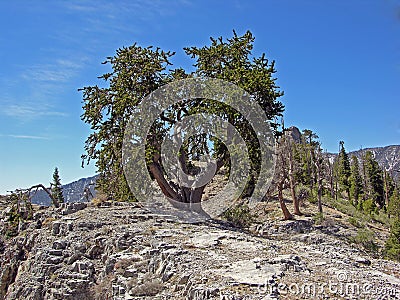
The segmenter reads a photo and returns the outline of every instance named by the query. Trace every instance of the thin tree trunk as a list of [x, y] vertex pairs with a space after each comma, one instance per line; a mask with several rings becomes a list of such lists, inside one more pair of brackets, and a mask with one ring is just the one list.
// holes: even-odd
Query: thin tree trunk
[[[313, 194], [313, 181], [311, 172], [312, 170], [311, 171], [312, 160], [312, 156], [311, 152], [312, 154], [311, 146], [309, 146], [310, 150], [310, 155], [308, 160], [307, 158], [307, 169], [308, 175], [310, 182], [309, 181], [310, 185], [310, 189], [311, 197]], [[307, 155], [308, 157], [308, 154]]]
[[[385, 194], [385, 201], [386, 209], [390, 208], [389, 207], [389, 199], [388, 190], [387, 173], [385, 169], [384, 172], [384, 178]], [[390, 215], [387, 216], [390, 218]]]
[[333, 166], [328, 159], [329, 168], [330, 178], [329, 177], [330, 181], [330, 188], [331, 198], [333, 199], [335, 197], [334, 182]]
[[290, 183], [291, 195], [293, 200], [294, 210], [295, 210], [294, 213], [296, 215], [302, 215], [302, 213], [300, 211], [299, 204], [299, 200], [296, 195], [295, 188], [295, 186], [293, 176], [290, 176]]
[[318, 190], [317, 194], [318, 200], [318, 210], [322, 215], [322, 201], [323, 179], [322, 175], [323, 161], [321, 151], [320, 149], [317, 149], [315, 154], [313, 151], [313, 155], [314, 165], [316, 169], [317, 176]]
[[[364, 187], [363, 192], [364, 190], [363, 196], [363, 200], [367, 199], [369, 194], [367, 180], [365, 164], [365, 156], [363, 152], [361, 152], [362, 154], [362, 161], [363, 179], [363, 183]], [[361, 147], [361, 151], [363, 151], [362, 149]]]
[[337, 168], [336, 166], [335, 175], [335, 200], [338, 200], [338, 179]]
[[280, 206], [284, 215], [284, 219], [286, 220], [290, 220], [294, 218], [293, 217], [290, 213], [285, 204], [283, 196], [283, 183], [281, 182], [279, 183], [278, 184], [278, 196], [280, 204]]
[[321, 215], [323, 211], [322, 208], [322, 178], [319, 171], [318, 172], [319, 174], [318, 175], [319, 179], [318, 177], [318, 210], [320, 214], [321, 212]]
[[291, 149], [287, 149], [289, 150], [289, 178], [291, 194], [294, 208], [295, 212], [293, 213], [296, 215], [302, 215], [300, 211], [299, 205], [299, 201], [296, 195], [295, 188], [294, 171], [293, 157], [292, 154]]

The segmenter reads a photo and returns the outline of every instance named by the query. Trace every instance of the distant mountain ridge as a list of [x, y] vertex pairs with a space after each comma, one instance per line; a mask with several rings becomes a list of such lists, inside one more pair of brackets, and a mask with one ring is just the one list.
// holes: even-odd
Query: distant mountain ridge
[[[380, 147], [376, 147], [361, 149], [356, 151], [348, 152], [349, 160], [354, 155], [361, 161], [363, 157], [367, 151], [371, 151], [373, 154], [375, 159], [381, 167], [381, 168], [386, 170], [390, 175], [397, 179], [400, 179], [400, 145], [391, 145], [389, 146]], [[335, 153], [328, 153], [328, 158], [334, 158], [339, 154]]]
[[[89, 188], [94, 197], [96, 193], [94, 188], [98, 175], [86, 178], [82, 178], [76, 181], [63, 185], [63, 193], [65, 202], [82, 202], [86, 201], [86, 200], [83, 194], [86, 187], [90, 187]], [[32, 203], [42, 205], [48, 206], [51, 204], [51, 200], [47, 194], [43, 190], [39, 190], [31, 199]]]
[[366, 151], [371, 151], [379, 165], [384, 169], [394, 176], [399, 177], [400, 175], [400, 145], [390, 145], [390, 146], [370, 148], [362, 149], [363, 150], [354, 151], [349, 153], [350, 155], [354, 155], [361, 159], [363, 155], [365, 155]]
[[[389, 173], [389, 174], [398, 179], [400, 178], [400, 145], [388, 145], [390, 146], [376, 147], [372, 147], [349, 152], [348, 153], [350, 159], [354, 154], [360, 161], [367, 151], [371, 151], [379, 165]], [[301, 133], [298, 127], [292, 126], [287, 129], [287, 134], [297, 143], [301, 143]], [[327, 158], [332, 161], [338, 154], [336, 153], [326, 153]]]
[[[358, 157], [360, 161], [367, 151], [371, 151], [380, 166], [388, 171], [395, 179], [400, 179], [400, 172], [395, 172], [400, 170], [400, 145], [391, 145], [389, 146], [368, 148], [350, 152], [348, 153], [350, 158], [354, 155]], [[71, 183], [63, 185], [63, 193], [66, 202], [81, 202], [85, 201], [83, 194], [85, 187], [89, 187], [91, 192], [95, 196], [95, 191], [94, 187], [98, 175], [80, 179]], [[39, 191], [32, 199], [32, 203], [49, 206], [51, 201], [47, 194], [43, 191]], [[294, 139], [298, 139], [299, 133], [298, 128], [297, 131], [291, 130]], [[327, 153], [328, 157], [333, 158], [337, 156], [337, 153]]]

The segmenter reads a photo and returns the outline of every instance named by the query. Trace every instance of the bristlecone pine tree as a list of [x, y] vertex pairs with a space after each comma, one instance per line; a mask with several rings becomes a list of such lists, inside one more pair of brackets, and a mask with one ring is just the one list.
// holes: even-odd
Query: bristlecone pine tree
[[[135, 198], [130, 191], [123, 171], [122, 160], [122, 145], [125, 130], [133, 111], [147, 95], [169, 82], [190, 77], [201, 78], [219, 78], [235, 84], [247, 91], [252, 96], [252, 100], [260, 105], [270, 121], [282, 115], [284, 107], [277, 99], [283, 94], [275, 83], [274, 73], [276, 72], [273, 61], [269, 61], [263, 53], [259, 58], [252, 55], [254, 36], [249, 31], [240, 37], [234, 31], [233, 38], [225, 40], [221, 37], [217, 39], [211, 38], [210, 46], [184, 48], [186, 54], [195, 59], [194, 70], [191, 74], [180, 68], [167, 71], [167, 67], [171, 65], [170, 60], [174, 53], [151, 47], [143, 48], [136, 44], [118, 49], [115, 56], [107, 58], [104, 64], [111, 66], [111, 72], [99, 77], [105, 81], [104, 87], [88, 86], [83, 88], [83, 111], [82, 120], [91, 126], [92, 132], [86, 140], [85, 148], [86, 152], [82, 157], [83, 163], [94, 159], [100, 176], [97, 182], [97, 188], [116, 201], [129, 201]], [[247, 145], [250, 161], [250, 177], [247, 192], [251, 192], [260, 170], [261, 151], [256, 134], [244, 117], [234, 109], [222, 103], [205, 99], [188, 99], [165, 110], [155, 122], [149, 132], [146, 147], [146, 155], [148, 170], [159, 185], [161, 190], [167, 197], [183, 202], [199, 203], [205, 186], [192, 189], [171, 183], [164, 172], [161, 157], [161, 143], [165, 135], [175, 124], [186, 116], [202, 112], [213, 115], [229, 122], [236, 128]], [[214, 146], [214, 153], [218, 168], [229, 165], [229, 153], [227, 148], [222, 144], [205, 135], [197, 135], [181, 148], [179, 159], [183, 170], [190, 170], [189, 163], [200, 154], [206, 153], [210, 139]]]
[[51, 184], [51, 192], [54, 199], [59, 203], [64, 203], [63, 189], [62, 187], [61, 180], [59, 174], [58, 168], [56, 167], [53, 174], [53, 181]]

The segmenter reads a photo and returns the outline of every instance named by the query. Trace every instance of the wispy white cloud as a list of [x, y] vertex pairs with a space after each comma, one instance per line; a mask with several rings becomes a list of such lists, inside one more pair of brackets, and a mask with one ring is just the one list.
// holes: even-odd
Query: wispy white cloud
[[84, 66], [85, 62], [85, 56], [75, 60], [63, 58], [55, 58], [52, 63], [38, 64], [28, 67], [21, 67], [22, 70], [18, 76], [14, 78], [13, 83], [9, 83], [8, 90], [18, 91], [18, 86], [23, 86], [24, 88], [20, 94], [11, 94], [6, 90], [2, 92], [0, 103], [0, 114], [18, 119], [21, 121], [30, 121], [45, 117], [65, 117], [69, 115], [63, 111], [63, 108], [57, 106], [60, 93], [66, 90], [66, 86], [70, 83], [72, 79], [78, 75], [80, 71]]
[[[87, 32], [103, 33], [104, 32], [138, 32], [149, 28], [149, 26], [155, 26], [160, 17], [164, 17], [173, 16], [178, 8], [190, 5], [189, 0], [177, 0], [169, 1], [157, 0], [149, 1], [145, 0], [127, 1], [119, 1], [116, 5], [114, 2], [93, 0], [84, 2], [76, 0], [74, 1], [69, 1], [65, 3], [65, 9], [71, 13], [79, 15], [87, 26], [83, 30]], [[135, 29], [132, 26], [132, 20], [136, 21], [137, 25]], [[126, 26], [128, 19], [131, 26]]]
[[84, 63], [82, 58], [78, 61], [74, 61], [66, 59], [57, 59], [51, 64], [38, 64], [30, 67], [25, 70], [20, 76], [25, 80], [33, 81], [50, 82], [56, 82], [60, 83], [68, 81], [71, 78], [82, 68]]
[[55, 82], [64, 82], [68, 80], [68, 78], [70, 78], [69, 74], [64, 72], [60, 70], [54, 70], [54, 66], [36, 66], [29, 69], [23, 74], [22, 75], [23, 78], [27, 80]]
[[95, 14], [93, 17], [99, 16], [106, 17], [110, 19], [116, 19], [119, 17], [126, 15], [144, 20], [158, 16], [164, 16], [173, 14], [174, 9], [178, 6], [184, 5], [188, 5], [190, 1], [184, 0], [166, 1], [160, 0], [146, 1], [148, 0], [126, 1], [121, 1], [117, 4], [107, 1], [92, 0], [84, 2], [80, 1], [69, 1], [64, 5], [67, 9], [76, 13]]
[[26, 135], [8, 134], [0, 134], [0, 137], [5, 137], [19, 139], [39, 140], [49, 140], [49, 138], [44, 136], [32, 135]]
[[43, 140], [47, 140], [50, 138], [42, 136], [26, 135], [7, 135], [10, 137], [20, 139], [28, 139]]
[[25, 119], [29, 120], [47, 116], [52, 116], [65, 117], [69, 115], [60, 111], [54, 110], [48, 105], [26, 104], [18, 105], [12, 104], [4, 107], [3, 106], [2, 113], [10, 117], [13, 117], [21, 119]]
[[96, 6], [94, 5], [89, 5], [82, 2], [81, 3], [77, 2], [68, 1], [66, 4], [66, 7], [71, 10], [73, 11], [82, 12], [92, 12], [96, 11]]

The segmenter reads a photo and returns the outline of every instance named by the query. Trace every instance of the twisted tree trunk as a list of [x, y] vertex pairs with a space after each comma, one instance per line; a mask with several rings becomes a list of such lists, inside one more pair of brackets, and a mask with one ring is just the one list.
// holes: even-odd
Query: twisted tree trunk
[[287, 208], [285, 202], [284, 203], [283, 190], [283, 181], [280, 181], [278, 184], [278, 196], [281, 209], [284, 215], [284, 220], [289, 220], [293, 219], [293, 217]]

